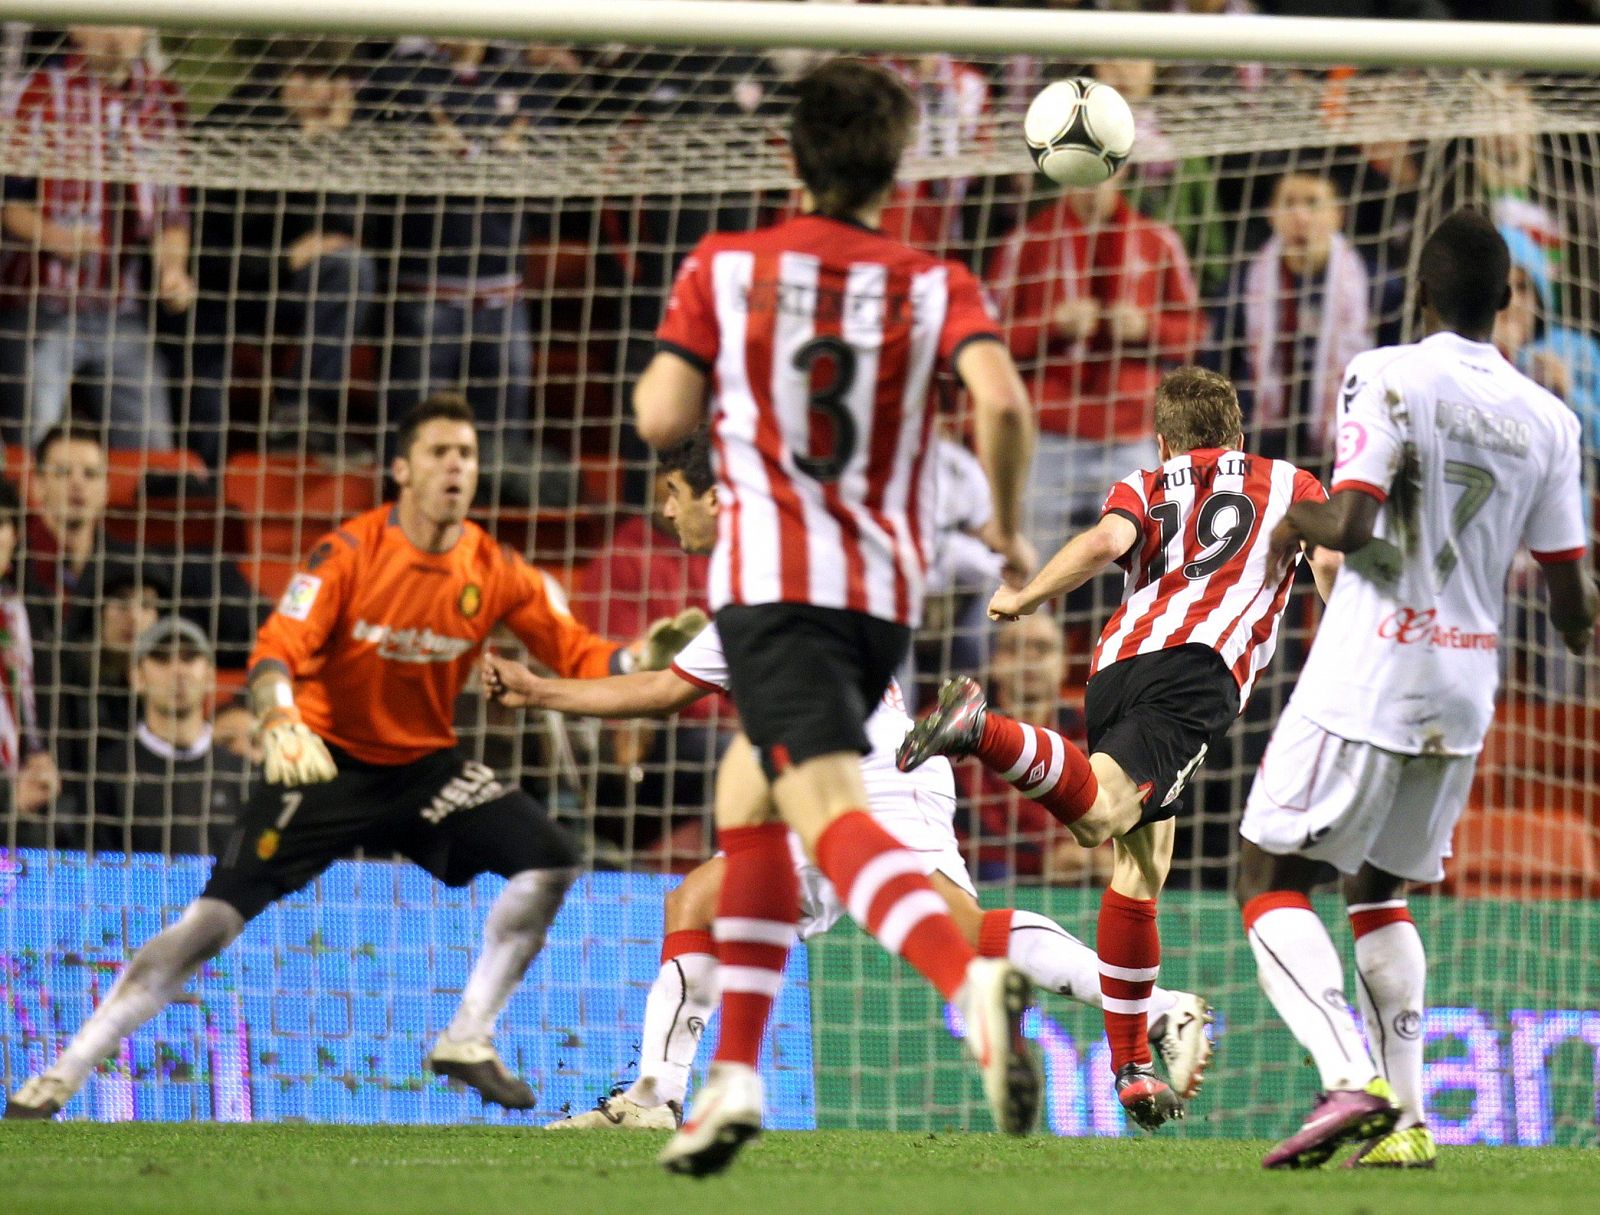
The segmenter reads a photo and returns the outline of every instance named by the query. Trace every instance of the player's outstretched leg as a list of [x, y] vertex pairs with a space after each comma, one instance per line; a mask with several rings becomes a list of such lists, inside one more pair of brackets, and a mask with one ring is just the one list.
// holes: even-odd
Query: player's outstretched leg
[[434, 1043], [424, 1063], [431, 1072], [474, 1088], [483, 1100], [513, 1109], [532, 1109], [538, 1099], [531, 1086], [508, 1070], [494, 1047], [493, 1034], [496, 1020], [544, 944], [548, 928], [578, 871], [571, 868], [526, 870], [511, 877], [493, 905], [485, 921], [482, 947], [451, 1023]]
[[641, 1040], [639, 1076], [629, 1088], [600, 1098], [595, 1109], [549, 1124], [547, 1129], [674, 1129], [680, 1125], [691, 1070], [705, 1025], [717, 1005], [715, 947], [711, 930], [724, 868], [723, 859], [714, 857], [693, 870], [666, 896], [661, 964], [646, 1001]]
[[28, 1080], [7, 1100], [5, 1119], [46, 1119], [54, 1116], [79, 1090], [94, 1067], [114, 1052], [121, 1040], [151, 1019], [178, 995], [200, 966], [221, 952], [240, 934], [246, 922], [236, 909], [217, 899], [199, 898], [179, 918], [137, 951], [102, 1003], [50, 1069]]
[[[1391, 1086], [1401, 1114], [1393, 1132], [1366, 1142], [1345, 1162], [1346, 1167], [1373, 1168], [1431, 1169], [1437, 1164], [1437, 1149], [1425, 1119], [1422, 1100], [1423, 1046], [1423, 1019], [1426, 960], [1423, 945], [1402, 894], [1404, 881], [1366, 868], [1357, 877], [1346, 881], [1349, 916], [1354, 936], [1360, 1006], [1381, 1073]], [[1364, 878], [1379, 877], [1382, 890], [1361, 889]], [[1373, 894], [1397, 896], [1373, 898]]]
[[1344, 1144], [1387, 1136], [1400, 1116], [1389, 1084], [1379, 1076], [1345, 997], [1343, 969], [1333, 943], [1304, 892], [1273, 888], [1253, 895], [1252, 874], [1272, 873], [1272, 859], [1246, 840], [1241, 888], [1243, 921], [1265, 993], [1319, 1068], [1324, 1091], [1298, 1131], [1273, 1149], [1262, 1161], [1265, 1168], [1308, 1168], [1321, 1166]]
[[1087, 829], [1085, 817], [1107, 818], [1113, 808], [1103, 805], [1097, 775], [1083, 751], [1054, 730], [1014, 720], [990, 708], [980, 685], [968, 676], [950, 679], [941, 687], [935, 709], [912, 727], [896, 752], [897, 766], [908, 773], [935, 756], [973, 756], [1023, 794], [1048, 810], [1088, 846], [1100, 842], [1111, 833], [1097, 822], [1091, 839], [1078, 833]]
[[[977, 942], [980, 954], [986, 957], [1006, 957], [1039, 987], [1099, 1010], [1104, 1007], [1097, 953], [1050, 918], [1031, 911], [1008, 909], [983, 911]], [[1173, 1089], [1185, 1100], [1198, 1094], [1214, 1048], [1208, 1030], [1216, 1018], [1208, 1002], [1199, 995], [1152, 986], [1149, 1002], [1147, 1036], [1151, 1048], [1161, 1059]]]
[[1026, 1135], [1036, 1123], [1042, 1090], [1039, 1066], [1021, 1032], [1021, 1020], [1031, 1002], [1032, 988], [1026, 976], [1005, 960], [978, 957], [923, 871], [921, 861], [864, 811], [852, 810], [833, 818], [813, 841], [816, 864], [828, 878], [851, 915], [890, 952], [906, 960], [963, 1013], [968, 1048], [983, 1072], [985, 1092], [997, 1128], [1008, 1134]]

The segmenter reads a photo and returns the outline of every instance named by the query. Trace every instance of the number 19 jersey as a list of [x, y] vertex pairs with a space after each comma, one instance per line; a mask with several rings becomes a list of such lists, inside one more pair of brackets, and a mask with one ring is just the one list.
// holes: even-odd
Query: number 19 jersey
[[934, 498], [929, 383], [939, 360], [953, 361], [965, 342], [1000, 338], [975, 277], [963, 267], [928, 256], [861, 225], [810, 214], [748, 233], [711, 235], [700, 242], [681, 267], [657, 336], [660, 345], [711, 377], [713, 447], [722, 510], [710, 571], [711, 606], [788, 602], [855, 611], [911, 627], [920, 622]]
[[1373, 542], [1345, 559], [1292, 703], [1304, 716], [1330, 734], [1405, 754], [1471, 755], [1479, 751], [1493, 716], [1506, 579], [1519, 546], [1526, 544], [1541, 563], [1580, 560], [1586, 552], [1587, 532], [1580, 467], [1579, 420], [1563, 403], [1514, 369], [1492, 345], [1472, 342], [1447, 331], [1410, 345], [1372, 350], [1351, 360], [1341, 398], [1333, 491], [1365, 492], [1381, 502]]
[[1206, 645], [1217, 652], [1239, 687], [1241, 708], [1274, 649], [1278, 625], [1293, 582], [1294, 567], [1276, 572], [1268, 566], [1271, 533], [1295, 501], [1326, 498], [1315, 476], [1284, 461], [1223, 449], [1197, 449], [1170, 459], [1157, 469], [1134, 473], [1112, 488], [1101, 513], [1122, 515], [1140, 529], [1140, 540], [1120, 561], [1127, 573], [1122, 603], [1105, 626], [1091, 662], [1090, 678], [1119, 660], [1185, 645]]

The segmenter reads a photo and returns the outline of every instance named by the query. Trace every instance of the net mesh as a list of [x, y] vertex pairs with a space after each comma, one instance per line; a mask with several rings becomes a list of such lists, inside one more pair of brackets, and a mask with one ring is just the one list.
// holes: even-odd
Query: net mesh
[[[1, 951], [20, 992], [78, 982], [37, 970], [80, 946], [23, 914], [23, 889], [62, 916], [136, 890], [107, 876], [125, 851], [203, 855], [246, 779], [243, 759], [139, 765], [126, 650], [139, 625], [174, 602], [217, 642], [218, 729], [247, 749], [230, 702], [257, 621], [325, 530], [382, 500], [393, 420], [428, 391], [463, 390], [486, 439], [478, 519], [564, 584], [578, 616], [608, 636], [632, 638], [657, 616], [703, 599], [704, 564], [682, 556], [654, 513], [653, 463], [621, 419], [678, 261], [706, 231], [764, 223], [796, 205], [782, 128], [791, 83], [814, 55], [171, 34], [127, 43], [11, 25], [7, 33], [4, 238], [0, 243], [0, 424], [27, 513], [11, 571], [32, 631], [36, 720], [22, 708], [28, 675], [12, 645], [13, 766], [37, 734], [61, 767], [60, 792], [16, 782], [2, 837], [10, 846], [101, 850], [96, 877], [31, 886], [50, 854], [18, 853]], [[1029, 528], [1044, 553], [1094, 514], [1108, 485], [1151, 457], [1148, 392], [1160, 370], [1192, 360], [1222, 369], [1240, 384], [1252, 444], [1326, 472], [1327, 426], [1346, 357], [1419, 334], [1412, 266], [1432, 220], [1464, 202], [1488, 208], [1509, 236], [1520, 277], [1496, 341], [1600, 434], [1595, 84], [1573, 76], [1184, 64], [1074, 64], [951, 52], [887, 61], [913, 86], [923, 117], [885, 228], [973, 267], [991, 290], [1046, 427]], [[1600, 1043], [1584, 990], [1600, 894], [1595, 671], [1553, 638], [1531, 565], [1509, 582], [1501, 702], [1444, 889], [1417, 901], [1442, 976], [1427, 1028], [1436, 1123], [1466, 1142], [1594, 1142], [1595, 1103], [1579, 1053]], [[1280, 652], [1239, 725], [1196, 783], [1163, 916], [1165, 980], [1203, 990], [1226, 1017], [1217, 1077], [1185, 1133], [1266, 1134], [1313, 1083], [1257, 993], [1252, 960], [1226, 899], [1244, 793], [1312, 635], [1317, 613], [1308, 584], [1290, 601]], [[680, 872], [708, 855], [711, 771], [733, 721], [715, 702], [669, 723], [609, 724], [507, 714], [468, 692], [457, 715], [469, 747], [534, 792], [583, 837], [596, 865], [641, 875]], [[795, 1126], [982, 1126], [979, 1101], [934, 1001], [847, 926], [811, 948], [812, 1087], [795, 1099]], [[1081, 731], [1081, 688], [1094, 638], [1120, 593], [1108, 578], [1067, 599], [1050, 623], [990, 632], [981, 612], [995, 569], [974, 535], [983, 522], [958, 393], [946, 383], [938, 588], [914, 655], [919, 700], [951, 672], [979, 672], [1005, 707]], [[963, 771], [959, 828], [986, 905], [1042, 908], [1087, 937], [1107, 866], [1006, 791]], [[1021, 112], [1044, 80], [1093, 71], [1133, 102], [1141, 139], [1113, 194], [1074, 203], [1034, 175], [1018, 136]], [[1064, 1133], [1114, 1133], [1095, 1022], [1048, 998], [1035, 1027], [1051, 1066], [1051, 1126]], [[76, 1015], [25, 1016], [22, 996], [0, 1018], [8, 1085], [57, 1050]], [[325, 1024], [249, 1015], [266, 988], [255, 978], [237, 995], [263, 1085], [277, 1041], [312, 1059]], [[573, 946], [562, 983], [625, 985], [631, 1011], [654, 970], [650, 922], [620, 969]], [[1049, 323], [1064, 283], [1103, 318], [1124, 307], [1137, 318], [1067, 341]], [[341, 878], [312, 899], [387, 924], [394, 888]], [[588, 1012], [579, 999], [557, 1022], [530, 1014], [508, 1031], [545, 1067], [549, 1034], [584, 1035]], [[453, 950], [476, 931], [480, 900], [419, 920], [427, 949]], [[30, 448], [61, 418], [110, 442], [102, 478], [90, 453]], [[385, 969], [362, 994], [362, 1016], [378, 1017], [431, 979]], [[333, 966], [282, 980], [325, 1001], [353, 998], [350, 973]], [[394, 1105], [307, 1100], [300, 1117], [413, 1116]], [[609, 1056], [550, 1087], [602, 1092], [631, 1061]], [[192, 1066], [140, 1075], [155, 1091], [206, 1070], [200, 1030], [187, 1031]], [[97, 942], [107, 966], [144, 935], [130, 919]], [[178, 1095], [137, 1109], [217, 1116], [224, 1106]], [[285, 943], [292, 953], [321, 932], [295, 919]], [[342, 1068], [351, 1085], [403, 1082]], [[414, 1116], [459, 1116], [438, 1102]]]

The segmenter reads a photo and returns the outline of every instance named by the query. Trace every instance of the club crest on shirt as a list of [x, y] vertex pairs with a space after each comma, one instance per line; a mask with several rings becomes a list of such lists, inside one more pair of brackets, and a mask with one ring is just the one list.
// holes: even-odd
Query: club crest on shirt
[[468, 583], [463, 589], [458, 600], [458, 608], [464, 617], [469, 620], [475, 617], [481, 609], [482, 601], [482, 590], [476, 583]]
[[277, 610], [280, 614], [290, 619], [305, 621], [308, 617], [317, 597], [323, 580], [319, 577], [306, 573], [297, 573], [290, 581], [280, 600]]

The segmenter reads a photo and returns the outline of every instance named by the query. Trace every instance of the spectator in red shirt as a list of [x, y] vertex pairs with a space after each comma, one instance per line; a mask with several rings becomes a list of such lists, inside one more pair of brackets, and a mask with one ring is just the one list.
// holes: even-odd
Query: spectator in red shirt
[[[982, 881], [1027, 876], [1055, 884], [1105, 884], [1112, 870], [1110, 848], [1084, 849], [1044, 807], [1023, 797], [998, 776], [969, 760], [957, 762], [956, 772], [967, 820], [967, 850], [974, 874]], [[990, 702], [1008, 715], [1030, 713], [1038, 716], [1021, 720], [1048, 721], [1067, 738], [1084, 739], [1084, 723], [1081, 712], [1060, 699], [1067, 668], [1062, 632], [1052, 614], [1043, 611], [1000, 626], [994, 640]]]
[[6, 166], [35, 164], [40, 158], [132, 172], [134, 181], [114, 180], [118, 173], [46, 178], [13, 172], [4, 178], [0, 230], [6, 246], [0, 264], [0, 424], [9, 443], [33, 443], [63, 418], [72, 382], [93, 384], [108, 446], [170, 449], [174, 436], [166, 384], [146, 318], [147, 290], [172, 313], [189, 309], [196, 291], [188, 269], [190, 241], [184, 191], [172, 182], [175, 139], [184, 122], [184, 105], [178, 88], [151, 69], [142, 57], [150, 32], [140, 27], [73, 26], [68, 33], [73, 52], [62, 63], [34, 72], [23, 86], [12, 119]]
[[1133, 210], [1120, 193], [1115, 179], [1095, 188], [1066, 191], [1014, 229], [995, 256], [988, 275], [1004, 323], [1007, 342], [1039, 404], [1039, 436], [1027, 500], [1027, 533], [1040, 552], [1055, 551], [1073, 530], [1092, 521], [1099, 509], [1103, 486], [1157, 462], [1151, 415], [1155, 386], [1166, 369], [1190, 361], [1207, 328], [1188, 258], [1176, 231]]

